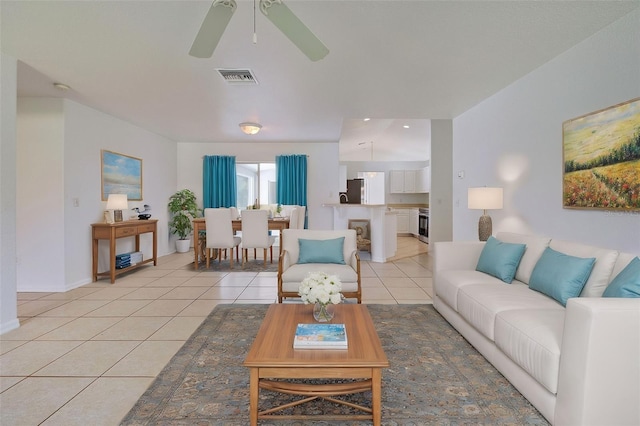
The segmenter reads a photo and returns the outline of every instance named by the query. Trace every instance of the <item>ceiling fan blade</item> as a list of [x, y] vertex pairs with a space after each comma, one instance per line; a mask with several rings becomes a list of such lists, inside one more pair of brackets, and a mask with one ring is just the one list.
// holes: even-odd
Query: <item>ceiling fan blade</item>
[[190, 55], [199, 58], [210, 58], [221, 38], [237, 6], [235, 0], [214, 0], [205, 18], [189, 52]]
[[313, 62], [323, 58], [329, 53], [328, 49], [305, 25], [281, 0], [260, 0], [260, 8], [263, 14]]

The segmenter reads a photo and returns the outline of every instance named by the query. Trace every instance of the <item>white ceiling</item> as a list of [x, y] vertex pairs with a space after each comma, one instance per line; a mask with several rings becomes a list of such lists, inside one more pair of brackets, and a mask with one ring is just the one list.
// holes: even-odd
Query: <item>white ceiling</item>
[[[256, 17], [258, 43], [253, 45], [253, 1], [238, 0], [238, 8], [211, 59], [196, 59], [187, 54], [212, 1], [23, 1], [0, 0], [1, 51], [22, 61], [18, 71], [18, 96], [64, 96], [178, 141], [205, 142], [333, 142], [340, 140], [341, 161], [369, 161], [372, 152], [364, 146], [374, 144], [374, 160], [419, 160], [428, 158], [429, 120], [453, 118], [639, 6], [638, 0], [608, 1], [492, 1], [346, 0], [340, 1], [284, 0], [287, 5], [327, 46], [331, 53], [321, 61], [311, 62], [260, 13]], [[230, 86], [215, 72], [215, 68], [251, 68], [260, 83], [256, 86]], [[238, 122], [255, 121], [263, 125], [261, 133], [250, 137], [240, 132]], [[51, 87], [54, 81], [71, 85], [71, 90], [64, 93]], [[401, 126], [410, 121], [410, 130]]]

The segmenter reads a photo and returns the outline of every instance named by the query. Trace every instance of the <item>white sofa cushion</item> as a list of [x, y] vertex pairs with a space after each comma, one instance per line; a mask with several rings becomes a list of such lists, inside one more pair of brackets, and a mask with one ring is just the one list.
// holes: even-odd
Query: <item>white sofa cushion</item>
[[523, 309], [519, 310], [509, 310], [498, 313], [495, 323], [495, 343], [507, 356], [532, 376], [550, 392], [557, 393], [558, 378], [565, 313], [564, 309]]
[[478, 271], [468, 270], [445, 270], [438, 274], [436, 293], [440, 298], [452, 308], [457, 311], [457, 300], [459, 288], [469, 285], [478, 284], [509, 285], [496, 278]]
[[457, 312], [475, 328], [490, 340], [494, 341], [495, 321], [496, 315], [502, 311], [518, 309], [536, 309], [565, 310], [562, 306], [552, 299], [542, 294], [529, 289], [527, 285], [515, 281], [511, 284], [500, 283], [500, 285], [488, 284], [467, 285], [459, 289], [457, 299]]
[[526, 249], [515, 275], [515, 279], [524, 283], [528, 284], [532, 272], [537, 262], [540, 258], [545, 248], [549, 246], [550, 238], [538, 236], [504, 232], [498, 233], [496, 238], [507, 243], [517, 243], [526, 245]]
[[640, 257], [640, 255], [632, 254], [630, 253], [620, 252], [617, 259], [611, 275], [609, 280], [609, 284], [635, 257]]
[[591, 273], [579, 297], [601, 297], [610, 280], [619, 252], [615, 250], [605, 249], [593, 246], [553, 239], [550, 243], [551, 248], [562, 253], [583, 258], [588, 258], [595, 257], [596, 261]]

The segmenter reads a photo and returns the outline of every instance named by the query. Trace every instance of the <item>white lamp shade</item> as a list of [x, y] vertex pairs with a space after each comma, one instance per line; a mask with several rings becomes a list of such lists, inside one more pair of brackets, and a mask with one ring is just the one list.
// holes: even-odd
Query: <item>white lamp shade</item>
[[496, 209], [503, 209], [503, 188], [489, 187], [474, 187], [472, 188], [468, 188], [468, 208], [471, 209], [489, 210]]
[[107, 210], [128, 210], [128, 202], [126, 194], [109, 194], [106, 207]]

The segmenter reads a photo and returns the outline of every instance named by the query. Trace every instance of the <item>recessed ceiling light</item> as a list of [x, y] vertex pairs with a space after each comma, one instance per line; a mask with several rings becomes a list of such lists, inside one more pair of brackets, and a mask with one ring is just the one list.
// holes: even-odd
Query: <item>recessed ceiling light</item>
[[403, 125], [403, 128], [408, 129], [411, 127], [408, 125]]
[[364, 118], [363, 122], [364, 121], [366, 122], [371, 120], [370, 119], [370, 118]]
[[58, 89], [63, 91], [70, 90], [70, 86], [67, 85], [62, 83], [56, 82], [57, 83], [53, 83], [53, 86]]

